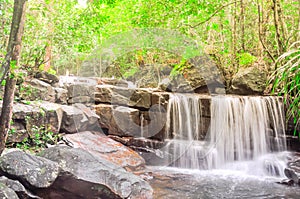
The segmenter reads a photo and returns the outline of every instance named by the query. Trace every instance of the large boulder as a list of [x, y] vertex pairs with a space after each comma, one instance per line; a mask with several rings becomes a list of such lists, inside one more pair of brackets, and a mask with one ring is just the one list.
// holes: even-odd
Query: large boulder
[[[12, 122], [11, 128], [9, 132], [8, 138], [8, 142], [20, 142], [24, 140], [26, 138], [32, 135], [37, 132], [34, 132], [34, 127], [36, 130], [36, 127], [40, 127], [46, 124], [46, 121], [44, 121], [44, 114], [45, 114], [44, 110], [33, 104], [30, 103], [32, 102], [26, 102], [29, 104], [18, 103], [14, 103], [13, 109]], [[0, 101], [0, 109], [2, 109], [2, 101]]]
[[49, 84], [43, 81], [36, 79], [30, 79], [32, 80], [28, 80], [23, 83], [22, 88], [20, 92], [20, 98], [26, 100], [30, 101], [37, 100], [43, 100], [51, 102], [55, 102], [55, 91], [53, 87]]
[[83, 199], [98, 198], [129, 198], [133, 199], [142, 198], [147, 199], [152, 197], [153, 190], [148, 183], [139, 177], [127, 172], [122, 168], [100, 157], [96, 157], [83, 149], [67, 147], [57, 146], [56, 147], [48, 148], [40, 154], [41, 156], [56, 162], [61, 166], [61, 171], [59, 176], [53, 185], [49, 189], [37, 190], [41, 197], [46, 198], [56, 198], [60, 199], [67, 198], [79, 198]]
[[34, 77], [40, 80], [52, 85], [59, 82], [59, 78], [56, 76], [52, 74], [48, 73], [44, 71], [40, 71], [42, 72], [37, 72]]
[[136, 152], [129, 148], [128, 148], [120, 143], [115, 141], [108, 137], [100, 133], [94, 133], [88, 131], [82, 132], [75, 134], [69, 134], [64, 136], [64, 139], [75, 148], [80, 148], [84, 149], [89, 152], [94, 156], [103, 158], [130, 171], [143, 169], [145, 165], [145, 162], [143, 158], [139, 156]]
[[29, 188], [33, 189], [36, 188], [45, 188], [50, 187], [57, 177], [59, 173], [59, 167], [57, 163], [42, 157], [33, 156], [33, 155], [18, 150], [16, 151], [9, 152], [0, 157], [0, 169], [1, 173], [14, 179], [16, 179], [21, 182]]
[[224, 82], [225, 83], [224, 77], [219, 69], [216, 65], [208, 56], [204, 55], [205, 56], [198, 56], [191, 59], [189, 61], [181, 70], [181, 74], [176, 76], [172, 79], [168, 80], [167, 79], [158, 86], [163, 90], [183, 93], [212, 93], [225, 94]]
[[40, 114], [42, 114], [42, 118], [39, 119], [35, 125], [39, 125], [39, 126], [43, 125], [47, 131], [50, 131], [54, 133], [59, 133], [61, 124], [62, 122], [62, 116], [61, 105], [58, 104], [45, 101], [34, 101], [29, 104], [33, 107], [38, 108]]
[[109, 103], [114, 104], [123, 105], [136, 108], [142, 108], [149, 109], [151, 105], [151, 92], [148, 91], [150, 90], [144, 89], [135, 89], [131, 88], [117, 87], [109, 85], [98, 85], [97, 87], [96, 85], [95, 98], [95, 102], [100, 103]]
[[88, 119], [85, 115], [84, 112], [77, 108], [73, 106], [62, 105], [60, 108], [61, 113], [62, 111], [62, 116], [61, 131], [65, 133], [76, 133], [79, 131], [84, 130], [88, 127], [89, 123]]
[[253, 67], [244, 68], [240, 68], [238, 72], [233, 76], [231, 86], [229, 90], [229, 93], [233, 94], [248, 95], [264, 94], [263, 93], [266, 87], [267, 77], [267, 73], [262, 70], [258, 69], [258, 68], [253, 66]]
[[95, 87], [97, 85], [81, 84], [72, 84], [67, 87], [68, 93], [68, 98], [70, 99], [81, 96], [87, 96], [92, 98], [94, 97]]
[[101, 127], [105, 129], [108, 129], [108, 133], [114, 135], [123, 136], [136, 135], [141, 136], [139, 131], [140, 119], [139, 110], [137, 109], [121, 106], [117, 106], [105, 104], [104, 104], [95, 105], [96, 114], [99, 116], [99, 122]]

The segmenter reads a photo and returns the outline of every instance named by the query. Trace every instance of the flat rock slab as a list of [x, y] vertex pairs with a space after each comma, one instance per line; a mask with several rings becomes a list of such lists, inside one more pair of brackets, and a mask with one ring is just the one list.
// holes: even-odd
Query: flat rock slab
[[63, 199], [68, 198], [77, 199], [91, 199], [102, 198], [113, 199], [117, 198], [144, 199], [148, 199], [152, 198], [153, 191], [149, 184], [141, 178], [131, 173], [125, 171], [124, 169], [101, 157], [96, 157], [90, 153], [80, 148], [73, 148], [65, 146], [54, 146], [56, 147], [49, 148], [40, 153], [41, 156], [56, 162], [60, 165], [61, 169], [60, 175], [55, 182], [50, 188], [43, 190], [36, 190], [41, 191], [39, 195], [45, 199], [49, 198]]
[[101, 134], [97, 134], [87, 131], [82, 132], [75, 134], [69, 134], [64, 136], [64, 139], [69, 143], [75, 148], [80, 148], [84, 149], [88, 151], [92, 154], [97, 157], [101, 157], [122, 167], [129, 171], [133, 171], [143, 169], [145, 165], [145, 161], [137, 152], [106, 136]]
[[44, 158], [31, 155], [22, 151], [13, 151], [3, 155], [0, 159], [0, 170], [4, 175], [12, 177], [25, 184], [29, 187], [36, 188], [45, 188], [50, 186], [55, 180], [59, 173], [59, 167], [57, 163], [50, 160]]

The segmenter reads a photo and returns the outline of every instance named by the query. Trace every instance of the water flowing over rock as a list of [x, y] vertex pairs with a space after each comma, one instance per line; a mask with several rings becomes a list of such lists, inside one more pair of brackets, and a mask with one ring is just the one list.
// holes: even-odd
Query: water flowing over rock
[[40, 155], [58, 163], [62, 169], [59, 176], [50, 189], [42, 190], [37, 190], [44, 199], [51, 198], [63, 199], [64, 198], [80, 198], [84, 199], [97, 198], [107, 198], [118, 199], [116, 198], [148, 199], [152, 199], [152, 189], [148, 183], [139, 177], [127, 172], [122, 168], [102, 158], [98, 158], [84, 150], [79, 148], [74, 148], [58, 146], [44, 150]]
[[[285, 141], [284, 118], [283, 106], [279, 98], [271, 97], [247, 97], [225, 96], [213, 96], [211, 100], [211, 117], [210, 128], [204, 140], [200, 125], [203, 125], [200, 100], [194, 97], [175, 94], [170, 100], [168, 112], [168, 128], [167, 133], [172, 140], [170, 140], [168, 149], [173, 156], [173, 159], [169, 161], [178, 167], [198, 169], [207, 169], [220, 168], [229, 163], [236, 161], [244, 161], [257, 159], [273, 151], [281, 151], [286, 149]], [[264, 167], [275, 170], [270, 173], [276, 173], [278, 169], [271, 161], [265, 163]], [[280, 171], [282, 176], [283, 171]]]

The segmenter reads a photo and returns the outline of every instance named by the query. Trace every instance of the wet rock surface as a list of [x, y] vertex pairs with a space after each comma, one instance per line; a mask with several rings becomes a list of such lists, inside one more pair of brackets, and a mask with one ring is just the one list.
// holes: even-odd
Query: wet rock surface
[[292, 157], [287, 166], [287, 168], [285, 168], [284, 172], [286, 176], [290, 181], [289, 181], [288, 185], [300, 185], [300, 153], [295, 153]]
[[143, 174], [140, 175], [147, 180], [153, 188], [154, 192], [154, 198], [165, 199], [176, 199], [180, 198], [191, 199], [199, 198], [212, 199], [217, 199], [221, 198], [228, 199], [251, 198], [291, 198], [295, 199], [300, 197], [299, 187], [289, 187], [277, 184], [276, 183], [277, 179], [273, 179], [248, 175], [242, 173], [230, 171], [190, 171], [181, 169], [160, 167], [151, 167]]

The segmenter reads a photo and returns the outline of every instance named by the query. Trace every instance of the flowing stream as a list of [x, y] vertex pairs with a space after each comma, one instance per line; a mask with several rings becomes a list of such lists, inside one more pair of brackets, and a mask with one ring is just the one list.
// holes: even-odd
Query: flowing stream
[[[156, 168], [155, 176], [152, 182], [158, 198], [164, 198], [278, 198], [300, 198], [300, 194], [295, 187], [291, 188], [276, 184], [284, 178], [284, 172], [289, 154], [286, 149], [283, 105], [280, 98], [263, 96], [212, 96], [210, 100], [210, 112], [208, 112], [204, 102], [208, 98], [200, 95], [184, 94], [174, 94], [170, 99], [167, 112], [167, 127], [168, 143], [165, 149], [169, 155], [169, 164], [173, 167]], [[210, 123], [206, 121], [210, 118]]]

